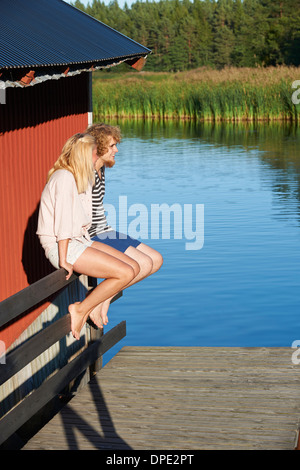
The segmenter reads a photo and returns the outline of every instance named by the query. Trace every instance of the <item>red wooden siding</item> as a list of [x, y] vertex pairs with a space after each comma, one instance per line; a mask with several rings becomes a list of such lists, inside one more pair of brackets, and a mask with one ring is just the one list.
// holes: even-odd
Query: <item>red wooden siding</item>
[[[0, 218], [2, 225], [0, 233], [0, 252], [1, 266], [0, 301], [10, 296], [49, 273], [53, 269], [46, 260], [35, 233], [36, 229], [39, 200], [46, 180], [47, 172], [57, 158], [65, 141], [74, 133], [83, 131], [88, 126], [88, 72], [74, 77], [70, 77], [53, 80], [25, 88], [8, 88], [6, 94], [6, 104], [0, 106]], [[22, 316], [19, 320], [0, 332], [0, 338], [8, 347], [45, 308], [47, 304]]]

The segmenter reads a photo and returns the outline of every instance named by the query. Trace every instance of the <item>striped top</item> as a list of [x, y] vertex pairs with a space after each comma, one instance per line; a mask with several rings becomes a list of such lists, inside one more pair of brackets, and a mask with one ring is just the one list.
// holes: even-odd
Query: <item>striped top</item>
[[95, 173], [95, 184], [92, 190], [92, 224], [88, 231], [91, 238], [100, 233], [107, 230], [111, 230], [111, 227], [107, 223], [105, 212], [103, 204], [103, 200], [105, 192], [105, 171], [103, 166], [101, 169], [101, 180], [96, 170]]

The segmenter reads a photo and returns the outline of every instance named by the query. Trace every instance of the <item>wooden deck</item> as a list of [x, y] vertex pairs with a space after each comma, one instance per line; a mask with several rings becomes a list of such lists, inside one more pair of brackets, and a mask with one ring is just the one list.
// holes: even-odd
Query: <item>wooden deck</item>
[[152, 450], [251, 449], [294, 449], [297, 441], [300, 413], [300, 365], [294, 365], [291, 360], [293, 350], [289, 348], [266, 348], [124, 347], [40, 432], [31, 439], [23, 449], [58, 449]]

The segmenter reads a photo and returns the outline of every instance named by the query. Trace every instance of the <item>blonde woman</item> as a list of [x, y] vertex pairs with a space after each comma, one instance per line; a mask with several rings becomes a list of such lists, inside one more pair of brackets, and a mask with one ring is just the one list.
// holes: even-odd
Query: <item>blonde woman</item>
[[[71, 318], [71, 328], [74, 338], [79, 339], [81, 330], [89, 315], [93, 316], [93, 310], [97, 311], [97, 306], [116, 294], [128, 285], [137, 274], [139, 270], [138, 263], [126, 263], [101, 250], [102, 243], [91, 241], [88, 231], [91, 224], [92, 214], [91, 194], [94, 181], [94, 166], [98, 159], [96, 145], [93, 137], [86, 134], [76, 134], [67, 141], [60, 156], [48, 174], [47, 181], [41, 197], [37, 233], [46, 256], [55, 268], [64, 268], [67, 272], [66, 278], [69, 279], [73, 271], [104, 280], [82, 301], [68, 305]], [[102, 323], [107, 324], [107, 318], [102, 318]]]

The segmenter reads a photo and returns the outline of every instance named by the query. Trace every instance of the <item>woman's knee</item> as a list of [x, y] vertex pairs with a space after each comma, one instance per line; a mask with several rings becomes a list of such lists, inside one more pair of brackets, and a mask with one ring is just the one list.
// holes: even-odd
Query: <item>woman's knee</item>
[[119, 277], [122, 282], [125, 285], [129, 284], [135, 277], [135, 271], [132, 265], [131, 265], [124, 263], [119, 273]]
[[146, 277], [150, 274], [151, 274], [153, 267], [153, 263], [151, 257], [145, 253], [144, 253], [140, 250], [131, 246], [125, 251], [125, 254], [131, 258], [138, 266], [140, 277]]
[[163, 258], [161, 254], [159, 252], [145, 244], [141, 243], [137, 248], [137, 250], [150, 257], [152, 262], [152, 269], [151, 273], [154, 273], [159, 270], [163, 263]]
[[138, 262], [133, 259], [131, 261], [131, 265], [133, 269], [134, 273], [134, 277], [138, 276], [139, 272], [140, 274], [141, 268]]
[[161, 267], [163, 263], [163, 258], [161, 254], [159, 252], [155, 251], [153, 254], [152, 258], [153, 266], [153, 272], [154, 272], [158, 271]]
[[153, 260], [147, 255], [143, 255], [143, 256], [140, 262], [141, 270], [143, 276], [147, 276], [151, 274], [153, 271]]

